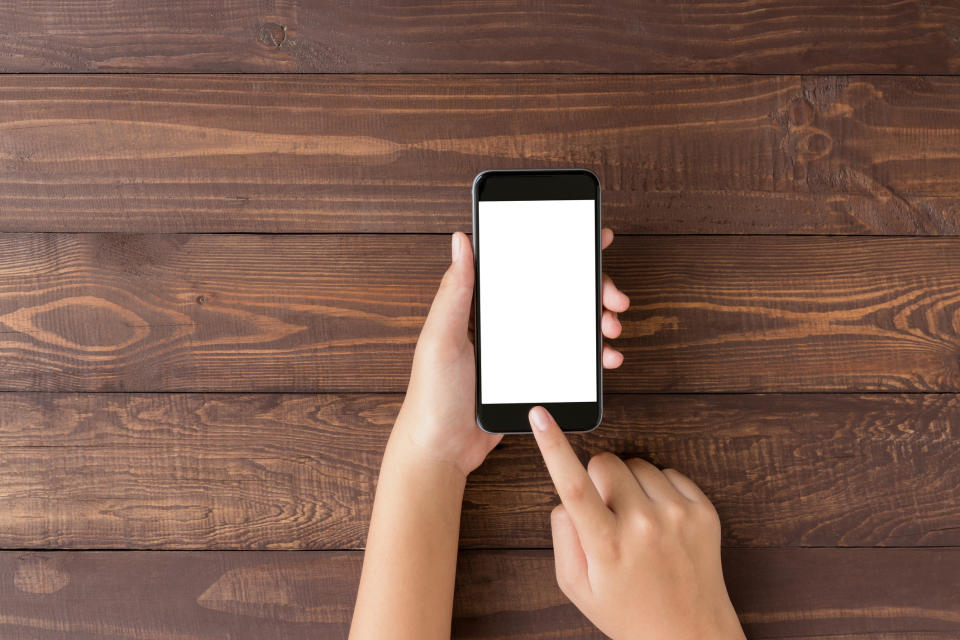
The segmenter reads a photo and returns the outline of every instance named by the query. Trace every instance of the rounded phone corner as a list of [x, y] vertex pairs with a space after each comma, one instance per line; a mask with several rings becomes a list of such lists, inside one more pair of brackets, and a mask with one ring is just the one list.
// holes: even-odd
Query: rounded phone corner
[[589, 175], [595, 180], [598, 186], [600, 185], [600, 180], [596, 173], [590, 169], [587, 168], [577, 167], [574, 171]]
[[595, 172], [590, 169], [577, 167], [577, 168], [570, 170], [575, 173], [578, 173], [589, 176], [595, 184], [598, 195], [602, 190], [602, 186], [600, 180], [598, 176]]
[[486, 177], [486, 175], [492, 172], [492, 170], [484, 170], [475, 175], [472, 184], [472, 190], [475, 195], [480, 182], [480, 181]]
[[589, 433], [595, 430], [599, 427], [602, 422], [602, 407], [600, 412], [595, 421], [593, 425], [587, 428], [583, 429], [578, 429], [564, 430], [565, 433]]
[[592, 432], [598, 428], [602, 422], [603, 414], [602, 407], [599, 412], [596, 420], [594, 424], [589, 428], [583, 431], [585, 433]]
[[479, 412], [475, 416], [475, 421], [478, 427], [483, 431], [490, 434], [497, 435], [501, 432], [491, 431], [484, 426], [480, 418]]
[[532, 434], [532, 431], [528, 429], [526, 430], [509, 431], [497, 430], [491, 430], [484, 426], [480, 418], [479, 413], [475, 417], [475, 421], [478, 427], [483, 431], [492, 435], [502, 435], [521, 434], [528, 433]]

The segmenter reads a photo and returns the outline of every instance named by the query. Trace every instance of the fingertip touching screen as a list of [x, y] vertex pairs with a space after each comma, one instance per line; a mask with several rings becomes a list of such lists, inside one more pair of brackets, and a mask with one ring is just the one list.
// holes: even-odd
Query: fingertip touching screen
[[480, 352], [480, 401], [484, 404], [570, 402], [597, 402], [597, 276], [595, 200], [570, 200], [478, 201], [478, 217]]

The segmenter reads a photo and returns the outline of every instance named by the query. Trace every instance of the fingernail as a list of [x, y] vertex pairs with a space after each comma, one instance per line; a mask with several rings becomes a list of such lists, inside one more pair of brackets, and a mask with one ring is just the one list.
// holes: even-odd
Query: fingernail
[[546, 410], [542, 407], [538, 406], [531, 409], [530, 414], [530, 419], [533, 426], [540, 431], [545, 431], [548, 426], [548, 418]]
[[452, 253], [452, 261], [455, 262], [458, 260], [460, 253], [460, 241], [458, 236], [455, 232], [452, 236], [452, 245], [451, 249]]

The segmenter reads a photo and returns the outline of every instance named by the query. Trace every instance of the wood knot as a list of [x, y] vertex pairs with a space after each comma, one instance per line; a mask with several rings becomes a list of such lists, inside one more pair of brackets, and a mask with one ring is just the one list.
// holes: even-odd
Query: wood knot
[[287, 26], [271, 22], [259, 25], [257, 31], [257, 37], [259, 42], [265, 45], [275, 47], [280, 47], [286, 39]]
[[52, 594], [66, 587], [70, 581], [70, 575], [64, 571], [51, 559], [33, 555], [29, 555], [20, 558], [14, 577], [14, 586], [21, 592], [32, 594]]
[[20, 307], [5, 315], [0, 317], [0, 323], [42, 342], [82, 352], [103, 354], [122, 350], [146, 338], [150, 332], [150, 324], [135, 312], [111, 301], [94, 296], [76, 296], [56, 299], [31, 307]]
[[802, 126], [811, 124], [814, 120], [815, 108], [809, 101], [802, 97], [798, 97], [792, 101], [788, 108], [789, 125], [794, 126]]
[[199, 295], [196, 299], [196, 301], [198, 305], [202, 305], [206, 303], [207, 301], [206, 297], [203, 295]]
[[[809, 164], [828, 156], [833, 148], [833, 138], [825, 131], [815, 126], [818, 114], [818, 110], [814, 103], [801, 95], [792, 100], [785, 110], [786, 127], [780, 146], [792, 163], [793, 179], [800, 181], [806, 180]], [[778, 120], [782, 125], [785, 119], [781, 116]]]

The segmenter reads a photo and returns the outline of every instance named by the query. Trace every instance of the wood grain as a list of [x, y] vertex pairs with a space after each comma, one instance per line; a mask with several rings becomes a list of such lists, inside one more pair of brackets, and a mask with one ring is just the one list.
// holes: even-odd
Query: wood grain
[[960, 11], [955, 3], [939, 0], [829, 2], [825, 0], [674, 3], [670, 2], [586, 1], [546, 5], [527, 0], [492, 7], [473, 3], [435, 4], [378, 1], [359, 4], [302, 0], [277, 3], [243, 0], [223, 4], [209, 0], [181, 5], [150, 5], [124, 0], [104, 5], [89, 0], [65, 3], [54, 0], [37, 0], [27, 3], [5, 0], [0, 5], [5, 20], [0, 30], [0, 72], [68, 71], [273, 72], [573, 72], [903, 73], [946, 74], [960, 70]]
[[[601, 177], [606, 222], [622, 236], [605, 257], [605, 268], [634, 301], [623, 318], [625, 366], [607, 374], [605, 425], [571, 441], [583, 461], [603, 449], [682, 469], [704, 488], [721, 513], [727, 585], [750, 638], [955, 638], [960, 636], [960, 394], [960, 237], [960, 224], [960, 77], [960, 5], [945, 0], [535, 3], [528, 0], [500, 5], [241, 0], [163, 4], [0, 0], [0, 73], [97, 72], [86, 75], [0, 75], [0, 549], [0, 583], [0, 638], [164, 640], [346, 638], [380, 458], [405, 386], [416, 337], [448, 257], [445, 235], [470, 228], [470, 179], [482, 169], [582, 166]], [[601, 638], [554, 585], [548, 519], [557, 498], [531, 439], [511, 436], [470, 479], [464, 501], [453, 635], [457, 638]]]
[[[363, 547], [382, 450], [402, 399], [401, 395], [67, 394], [0, 394], [0, 548], [247, 549], [347, 549]], [[606, 399], [605, 422], [597, 431], [569, 438], [584, 461], [603, 450], [682, 469], [705, 490], [721, 514], [724, 544], [739, 546], [923, 546], [960, 544], [960, 447], [956, 420], [960, 399], [955, 395], [727, 395], [612, 395]], [[460, 545], [467, 548], [550, 547], [549, 511], [558, 501], [534, 443], [526, 436], [508, 437], [469, 480], [464, 503]]]
[[450, 75], [192, 76], [140, 75], [6, 76], [0, 84], [0, 231], [249, 232], [448, 232], [470, 228], [470, 184], [475, 173], [488, 168], [587, 167], [602, 178], [605, 222], [620, 233], [959, 235], [960, 224], [960, 79], [939, 77], [655, 76], [589, 75]]
[[[195, 640], [226, 637], [233, 640], [346, 638], [362, 559], [360, 552], [85, 552], [0, 552], [0, 628], [5, 636], [39, 640], [125, 638], [140, 640]], [[954, 597], [960, 587], [960, 548], [942, 549], [885, 549], [725, 550], [723, 559], [729, 591], [750, 638], [955, 638], [960, 631], [960, 618]], [[461, 551], [454, 606], [453, 637], [516, 639], [605, 638], [561, 593], [555, 583], [551, 551]]]
[[[240, 392], [405, 391], [416, 338], [449, 258], [449, 238], [435, 235], [241, 235], [3, 234], [0, 245], [0, 389], [22, 391], [228, 391]], [[605, 269], [631, 298], [632, 308], [622, 315], [623, 335], [616, 343], [627, 355], [624, 366], [605, 375], [607, 392], [960, 391], [960, 239], [821, 237], [665, 237], [620, 237], [604, 255]]]

